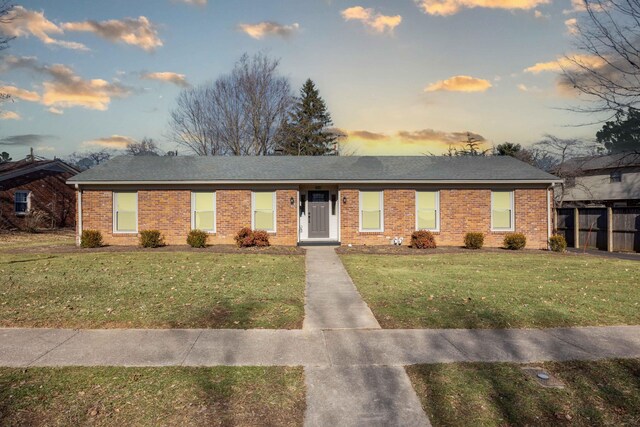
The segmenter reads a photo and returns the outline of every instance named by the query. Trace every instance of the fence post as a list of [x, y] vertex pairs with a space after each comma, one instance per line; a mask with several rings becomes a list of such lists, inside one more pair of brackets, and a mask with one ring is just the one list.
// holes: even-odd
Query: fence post
[[580, 246], [580, 227], [579, 214], [579, 210], [578, 208], [574, 208], [574, 246], [577, 250]]
[[609, 252], [613, 252], [614, 248], [613, 233], [613, 212], [612, 207], [608, 207], [607, 210], [607, 251]]

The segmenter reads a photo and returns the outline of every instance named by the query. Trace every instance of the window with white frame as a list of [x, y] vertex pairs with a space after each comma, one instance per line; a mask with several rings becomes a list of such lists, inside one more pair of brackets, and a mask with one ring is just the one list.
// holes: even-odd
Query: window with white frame
[[440, 226], [439, 203], [439, 191], [416, 191], [416, 228], [419, 230], [423, 230], [438, 231]]
[[215, 232], [216, 212], [216, 192], [192, 192], [192, 198], [191, 202], [192, 210], [192, 229], [196, 229], [212, 233]]
[[114, 192], [113, 201], [114, 208], [113, 219], [113, 228], [115, 233], [133, 233], [137, 232], [138, 202], [137, 192]]
[[360, 205], [360, 230], [373, 232], [378, 231], [383, 231], [384, 226], [383, 209], [383, 191], [360, 191], [359, 203]]
[[14, 211], [16, 215], [25, 215], [29, 212], [30, 208], [30, 197], [31, 199], [30, 191], [19, 190], [15, 192], [14, 197]]
[[492, 191], [491, 196], [491, 202], [492, 206], [491, 219], [492, 223], [491, 226], [492, 230], [499, 231], [510, 231], [514, 229], [514, 191]]
[[276, 227], [275, 220], [276, 195], [275, 191], [261, 191], [252, 193], [252, 228], [256, 230], [262, 230], [270, 232], [276, 232]]

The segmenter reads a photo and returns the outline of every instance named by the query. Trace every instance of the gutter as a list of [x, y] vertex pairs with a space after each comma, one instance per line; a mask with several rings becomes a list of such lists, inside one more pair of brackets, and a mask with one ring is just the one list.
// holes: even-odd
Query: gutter
[[106, 180], [89, 180], [85, 181], [69, 179], [66, 184], [99, 185], [214, 185], [225, 185], [248, 184], [252, 185], [261, 184], [552, 184], [561, 183], [562, 179], [548, 180], [550, 179], [540, 180], [321, 180], [226, 180], [187, 180], [183, 181], [161, 180], [134, 180], [128, 181]]
[[77, 192], [78, 198], [77, 210], [78, 208], [78, 230], [76, 234], [76, 245], [80, 247], [80, 241], [83, 228], [82, 215], [82, 191], [79, 186], [78, 184], [74, 184]]

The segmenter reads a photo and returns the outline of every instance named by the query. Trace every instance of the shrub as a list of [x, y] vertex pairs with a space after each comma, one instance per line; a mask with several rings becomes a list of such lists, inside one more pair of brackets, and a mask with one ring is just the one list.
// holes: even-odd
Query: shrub
[[140, 233], [139, 242], [142, 247], [149, 248], [155, 248], [159, 247], [164, 246], [164, 238], [159, 230], [142, 230]]
[[552, 251], [557, 252], [563, 252], [565, 251], [567, 247], [567, 243], [565, 238], [561, 235], [554, 235], [550, 237], [549, 242], [549, 246]]
[[526, 238], [524, 234], [520, 233], [510, 233], [505, 235], [504, 240], [504, 248], [512, 250], [518, 250], [523, 249], [526, 245]]
[[83, 230], [81, 234], [80, 243], [81, 248], [95, 248], [103, 246], [103, 240], [101, 232], [97, 230]]
[[263, 247], [270, 246], [269, 237], [268, 233], [266, 231], [258, 230], [252, 230], [248, 227], [244, 227], [237, 233], [234, 239], [238, 247], [254, 247], [252, 246]]
[[270, 246], [269, 237], [268, 233], [266, 231], [258, 230], [253, 232], [253, 245], [259, 247], [265, 247]]
[[253, 231], [248, 227], [244, 227], [235, 235], [234, 239], [238, 247], [246, 247], [253, 246]]
[[469, 232], [465, 234], [464, 241], [465, 248], [472, 249], [482, 249], [484, 242], [484, 234], [479, 232]]
[[48, 214], [43, 211], [35, 209], [31, 209], [24, 217], [25, 223], [24, 221], [26, 231], [30, 233], [37, 233], [39, 229], [43, 227], [48, 219]]
[[420, 230], [421, 231], [416, 231], [412, 233], [411, 240], [411, 247], [419, 249], [436, 248], [436, 244], [435, 239], [433, 235], [430, 231]]
[[192, 247], [197, 248], [202, 248], [206, 247], [207, 237], [208, 239], [208, 234], [204, 231], [195, 229], [197, 230], [191, 230], [188, 235], [187, 239], [187, 243]]

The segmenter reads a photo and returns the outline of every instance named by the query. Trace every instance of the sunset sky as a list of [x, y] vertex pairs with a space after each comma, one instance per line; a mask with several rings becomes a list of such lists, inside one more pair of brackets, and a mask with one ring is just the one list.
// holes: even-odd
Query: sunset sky
[[461, 141], [467, 131], [486, 139], [488, 145], [509, 141], [529, 145], [548, 133], [564, 137], [593, 138], [598, 126], [576, 126], [594, 119], [565, 110], [582, 102], [573, 92], [557, 85], [562, 55], [574, 53], [571, 33], [584, 12], [569, 0], [406, 0], [384, 1], [301, 0], [112, 0], [108, 1], [52, 0], [46, 1], [19, 1], [14, 21], [0, 25], [0, 32], [17, 37], [0, 57], [1, 90], [11, 94], [14, 101], [5, 103], [0, 114], [0, 150], [21, 159], [32, 146], [38, 155], [63, 157], [74, 151], [120, 147], [146, 136], [158, 140], [164, 150], [177, 148], [166, 139], [169, 113], [181, 88], [202, 83], [230, 70], [241, 54], [263, 52], [281, 59], [281, 72], [290, 78], [296, 92], [306, 78], [314, 79], [332, 114], [335, 126], [350, 136], [345, 144], [359, 155], [440, 153], [451, 143]]

